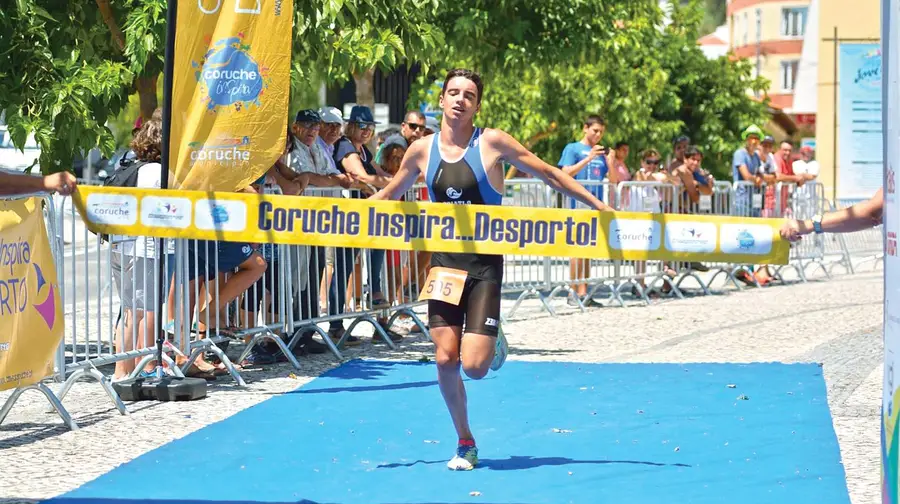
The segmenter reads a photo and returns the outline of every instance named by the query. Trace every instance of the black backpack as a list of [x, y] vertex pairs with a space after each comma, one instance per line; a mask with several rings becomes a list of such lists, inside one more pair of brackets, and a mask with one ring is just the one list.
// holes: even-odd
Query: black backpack
[[104, 180], [103, 187], [136, 187], [139, 169], [143, 166], [149, 163], [135, 159], [126, 160], [124, 158], [113, 173]]

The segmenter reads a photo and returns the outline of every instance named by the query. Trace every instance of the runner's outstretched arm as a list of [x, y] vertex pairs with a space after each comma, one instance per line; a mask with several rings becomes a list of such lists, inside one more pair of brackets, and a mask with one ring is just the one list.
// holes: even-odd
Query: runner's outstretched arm
[[368, 199], [373, 200], [397, 200], [409, 190], [419, 177], [421, 172], [420, 167], [420, 163], [423, 159], [423, 150], [420, 145], [427, 142], [415, 142], [406, 152], [401, 162], [401, 165], [397, 172], [386, 186]]
[[[873, 227], [883, 223], [883, 189], [879, 189], [873, 197], [867, 200], [840, 211], [826, 213], [822, 216], [821, 227], [823, 232], [832, 233], [845, 233], [857, 231]], [[792, 241], [798, 241], [802, 235], [808, 234], [814, 231], [814, 223], [810, 220], [786, 220], [780, 232], [782, 238]]]
[[498, 135], [497, 149], [503, 158], [520, 170], [542, 180], [554, 189], [575, 199], [597, 210], [608, 211], [613, 210], [598, 199], [573, 178], [561, 170], [546, 163], [524, 147], [515, 138], [500, 130], [492, 130], [494, 134]]

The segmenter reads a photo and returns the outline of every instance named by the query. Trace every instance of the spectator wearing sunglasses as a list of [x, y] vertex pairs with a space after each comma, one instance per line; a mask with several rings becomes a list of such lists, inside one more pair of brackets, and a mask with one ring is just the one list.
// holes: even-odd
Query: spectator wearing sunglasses
[[390, 145], [399, 145], [406, 149], [415, 141], [423, 137], [425, 133], [426, 123], [426, 119], [423, 113], [417, 110], [411, 110], [406, 113], [404, 120], [401, 124], [399, 133], [387, 137], [376, 152], [375, 159], [375, 163], [381, 166], [385, 161], [382, 155], [386, 147]]

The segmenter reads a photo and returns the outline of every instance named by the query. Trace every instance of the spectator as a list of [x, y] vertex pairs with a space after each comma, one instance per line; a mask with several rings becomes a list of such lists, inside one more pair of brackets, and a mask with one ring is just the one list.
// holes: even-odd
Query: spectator
[[616, 202], [617, 188], [619, 183], [623, 182], [627, 182], [631, 180], [631, 174], [625, 162], [629, 154], [629, 146], [627, 142], [621, 141], [615, 144], [615, 148], [611, 151], [607, 157], [607, 165], [612, 167], [608, 172], [608, 178], [611, 185], [609, 192], [610, 205], [616, 209], [624, 209], [628, 207], [628, 198], [627, 194], [623, 194], [623, 202]]
[[[116, 328], [116, 344], [118, 353], [143, 349], [155, 344], [156, 322], [155, 309], [158, 305], [158, 275], [162, 264], [156, 252], [157, 238], [140, 236], [130, 240], [112, 242], [110, 262], [113, 280], [120, 297], [123, 318]], [[161, 121], [152, 119], [142, 123], [142, 127], [134, 137], [130, 146], [135, 160], [146, 163], [137, 169], [136, 187], [157, 189], [161, 187], [161, 174], [162, 126]], [[131, 375], [140, 359], [129, 359], [116, 363], [113, 380], [121, 380]], [[194, 364], [189, 372], [193, 375], [211, 373], [213, 367], [204, 363]], [[143, 377], [152, 376], [156, 367], [149, 362], [139, 375]], [[166, 258], [171, 263], [171, 255]]]
[[[763, 181], [760, 169], [762, 163], [759, 154], [759, 145], [762, 134], [762, 130], [757, 125], [751, 125], [742, 132], [742, 138], [745, 142], [745, 146], [736, 151], [732, 159], [733, 178], [734, 182], [747, 182], [758, 188], [762, 185]], [[750, 188], [745, 183], [737, 187], [735, 191], [735, 208], [739, 216], [750, 217], [760, 217], [761, 209], [754, 208], [752, 195], [756, 189]], [[735, 277], [749, 285], [756, 284], [746, 269], [741, 269]], [[748, 268], [752, 272], [752, 265]]]
[[[374, 188], [383, 188], [390, 182], [391, 176], [373, 164], [373, 157], [366, 145], [371, 139], [374, 131], [375, 122], [369, 107], [357, 105], [352, 108], [349, 120], [345, 126], [344, 136], [335, 143], [334, 160], [339, 170], [350, 175], [353, 179]], [[345, 284], [349, 281], [352, 268], [358, 258], [358, 252], [352, 249], [336, 249], [334, 261], [335, 269], [335, 287], [330, 295], [333, 309], [340, 306], [339, 300], [346, 300]], [[371, 250], [370, 255], [368, 277], [371, 282], [372, 308], [377, 310], [389, 307], [381, 286], [385, 250]], [[332, 325], [328, 334], [336, 341], [344, 336], [344, 326], [338, 321], [339, 326]], [[346, 340], [348, 344], [359, 344], [359, 339], [351, 335]], [[389, 334], [393, 340], [398, 341], [401, 336], [397, 334]], [[374, 189], [366, 189], [365, 193], [374, 194]]]
[[406, 114], [404, 120], [401, 124], [399, 134], [389, 135], [384, 142], [376, 152], [375, 163], [379, 165], [383, 165], [382, 154], [382, 149], [388, 145], [396, 144], [401, 145], [404, 149], [408, 148], [411, 143], [423, 137], [425, 132], [426, 124], [426, 119], [423, 113], [417, 110], [409, 110]]
[[760, 173], [766, 185], [764, 199], [763, 211], [762, 217], [775, 217], [775, 187], [778, 177], [778, 165], [774, 151], [774, 137], [766, 135], [763, 139], [760, 145], [759, 154], [761, 164], [760, 169]]
[[675, 139], [673, 143], [673, 154], [674, 158], [667, 168], [667, 171], [672, 172], [683, 164], [684, 164], [684, 156], [686, 150], [690, 144], [690, 141], [689, 137], [682, 135]]
[[[761, 129], [755, 125], [751, 125], [743, 131], [742, 136], [745, 145], [735, 151], [732, 162], [733, 176], [733, 181], [749, 183], [758, 188], [763, 182], [760, 172], [761, 161], [758, 152], [758, 148], [762, 133]], [[751, 208], [751, 194], [753, 190], [744, 185], [739, 185], [735, 192], [735, 204], [740, 216], [760, 217], [759, 210]]]
[[426, 125], [425, 132], [424, 136], [427, 136], [440, 132], [440, 120], [433, 116], [426, 116]]
[[711, 174], [701, 168], [701, 164], [703, 157], [703, 153], [695, 146], [690, 146], [684, 151], [683, 164], [677, 167], [672, 173], [673, 178], [678, 180], [683, 189], [682, 196], [682, 213], [691, 213], [691, 208], [700, 201], [701, 195], [713, 195], [715, 181]]
[[804, 146], [799, 150], [800, 158], [792, 162], [792, 168], [793, 172], [796, 176], [803, 177], [805, 180], [810, 181], [815, 180], [820, 172], [819, 163], [813, 159], [814, 155], [814, 149], [809, 146]]
[[[606, 123], [599, 115], [588, 115], [583, 122], [583, 136], [580, 141], [571, 143], [566, 146], [558, 162], [558, 167], [577, 180], [583, 183], [587, 182], [586, 187], [594, 196], [603, 201], [603, 191], [604, 187], [601, 182], [607, 177], [608, 168], [606, 158], [609, 150], [599, 144], [605, 132]], [[587, 279], [590, 275], [590, 259], [575, 258], [570, 261], [570, 278], [574, 281]], [[578, 298], [584, 298], [587, 294], [587, 283], [580, 282], [573, 285]], [[596, 305], [593, 300], [584, 300], [585, 306]], [[577, 300], [569, 299], [569, 305], [577, 306]], [[576, 208], [576, 203], [573, 198], [570, 202], [570, 208]]]

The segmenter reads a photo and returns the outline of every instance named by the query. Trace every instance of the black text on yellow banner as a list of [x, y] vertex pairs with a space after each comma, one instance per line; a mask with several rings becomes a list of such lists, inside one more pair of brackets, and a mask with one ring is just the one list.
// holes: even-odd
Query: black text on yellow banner
[[73, 200], [91, 232], [108, 234], [229, 241], [396, 250], [421, 250], [437, 252], [471, 252], [485, 254], [593, 258], [598, 259], [708, 261], [745, 264], [787, 264], [790, 245], [779, 237], [780, 220], [726, 216], [663, 214], [423, 203], [370, 201], [357, 199], [328, 198], [89, 187], [80, 187]]

